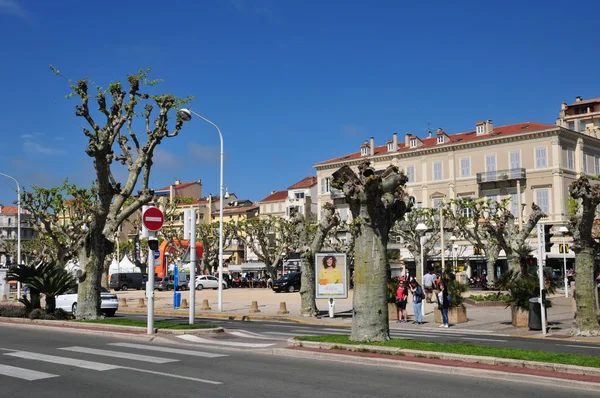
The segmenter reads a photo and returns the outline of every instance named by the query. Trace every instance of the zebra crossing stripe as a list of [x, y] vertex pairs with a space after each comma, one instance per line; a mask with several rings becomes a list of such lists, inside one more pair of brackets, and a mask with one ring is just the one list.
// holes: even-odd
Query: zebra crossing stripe
[[181, 349], [166, 347], [152, 346], [140, 344], [128, 343], [110, 343], [107, 345], [115, 346], [145, 350], [172, 353], [184, 355], [202, 357], [211, 358], [224, 357], [229, 355], [224, 354], [220, 354], [205, 352]]
[[57, 348], [61, 350], [69, 351], [87, 354], [111, 357], [131, 360], [145, 362], [161, 364], [173, 362], [178, 362], [179, 360], [175, 359], [156, 357], [144, 355], [127, 353], [97, 349], [89, 348], [85, 347], [74, 346], [70, 347]]
[[0, 364], [0, 375], [16, 378], [29, 381], [33, 381], [43, 379], [58, 377], [58, 375], [22, 368], [5, 365]]
[[195, 343], [199, 343], [208, 344], [212, 346], [218, 345], [225, 346], [233, 347], [254, 348], [265, 348], [275, 345], [273, 344], [266, 344], [250, 343], [234, 342], [220, 341], [209, 339], [207, 339], [192, 335], [179, 335], [178, 338], [189, 341]]
[[41, 354], [32, 352], [20, 351], [7, 353], [5, 355], [25, 359], [51, 363], [99, 371], [111, 370], [120, 368], [119, 366], [108, 364], [88, 361], [72, 358]]

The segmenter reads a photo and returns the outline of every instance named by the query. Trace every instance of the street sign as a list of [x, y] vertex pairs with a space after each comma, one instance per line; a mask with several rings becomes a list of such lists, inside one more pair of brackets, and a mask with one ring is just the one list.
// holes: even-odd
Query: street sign
[[160, 252], [159, 250], [155, 250], [154, 253], [154, 257], [155, 261], [157, 258], [158, 260], [160, 256]]
[[164, 221], [164, 216], [161, 210], [155, 207], [149, 207], [143, 214], [142, 219], [145, 228], [151, 231], [157, 231], [161, 229], [163, 225]]

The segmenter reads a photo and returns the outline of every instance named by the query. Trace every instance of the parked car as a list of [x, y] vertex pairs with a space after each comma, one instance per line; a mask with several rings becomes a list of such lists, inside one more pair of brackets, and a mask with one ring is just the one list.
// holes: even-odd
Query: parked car
[[178, 285], [175, 289], [174, 282], [174, 275], [172, 274], [171, 273], [168, 277], [168, 281], [166, 286], [166, 290], [170, 290], [174, 289], [179, 290], [189, 290], [190, 281], [190, 277], [189, 273], [182, 273], [181, 271], [178, 275]]
[[[69, 313], [75, 314], [77, 309], [78, 285], [74, 285], [67, 290], [64, 294], [56, 296], [56, 308], [60, 308]], [[117, 295], [104, 288], [101, 288], [101, 309], [105, 316], [114, 316], [114, 315], [118, 309], [118, 299]]]
[[273, 282], [273, 286], [272, 289], [277, 293], [284, 291], [291, 292], [299, 291], [301, 286], [301, 272], [293, 272], [283, 276], [283, 277]]
[[154, 289], [156, 289], [160, 291], [167, 289], [168, 282], [168, 278], [166, 277], [162, 277], [164, 278], [155, 278], [154, 283]]
[[135, 289], [139, 290], [145, 287], [145, 280], [144, 274], [140, 273], [116, 273], [112, 274], [109, 282], [109, 288], [118, 291], [126, 291], [129, 289]]
[[[195, 286], [196, 290], [201, 290], [207, 288], [218, 289], [219, 285], [219, 280], [215, 276], [205, 275], [197, 276], [195, 282]], [[223, 290], [228, 288], [227, 282], [223, 280]]]

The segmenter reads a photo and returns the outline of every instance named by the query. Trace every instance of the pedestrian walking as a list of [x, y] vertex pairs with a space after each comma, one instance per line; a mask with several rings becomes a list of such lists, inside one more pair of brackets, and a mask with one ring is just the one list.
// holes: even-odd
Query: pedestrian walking
[[433, 289], [434, 282], [435, 278], [431, 271], [432, 270], [428, 270], [426, 274], [424, 275], [423, 280], [423, 287], [425, 292], [426, 300], [427, 303], [432, 303]]
[[446, 288], [446, 286], [442, 281], [440, 284], [440, 291], [437, 298], [438, 300], [438, 307], [441, 311], [442, 317], [442, 324], [438, 327], [449, 328], [448, 318], [448, 314], [451, 297]]
[[408, 289], [403, 280], [401, 280], [397, 289], [396, 296], [396, 304], [398, 315], [398, 319], [397, 323], [408, 323], [407, 317], [407, 313], [406, 308], [408, 297]]
[[410, 281], [409, 289], [413, 297], [413, 308], [415, 316], [415, 321], [414, 319], [413, 324], [423, 324], [422, 311], [422, 301], [425, 296], [422, 288], [415, 279]]

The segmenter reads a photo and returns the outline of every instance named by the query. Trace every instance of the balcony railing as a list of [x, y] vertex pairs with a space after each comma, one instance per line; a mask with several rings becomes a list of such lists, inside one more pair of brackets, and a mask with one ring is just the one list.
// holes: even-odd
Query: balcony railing
[[476, 174], [477, 182], [479, 183], [494, 182], [511, 180], [522, 179], [526, 179], [526, 169], [522, 168], [514, 168], [516, 169], [501, 170], [485, 172]]

